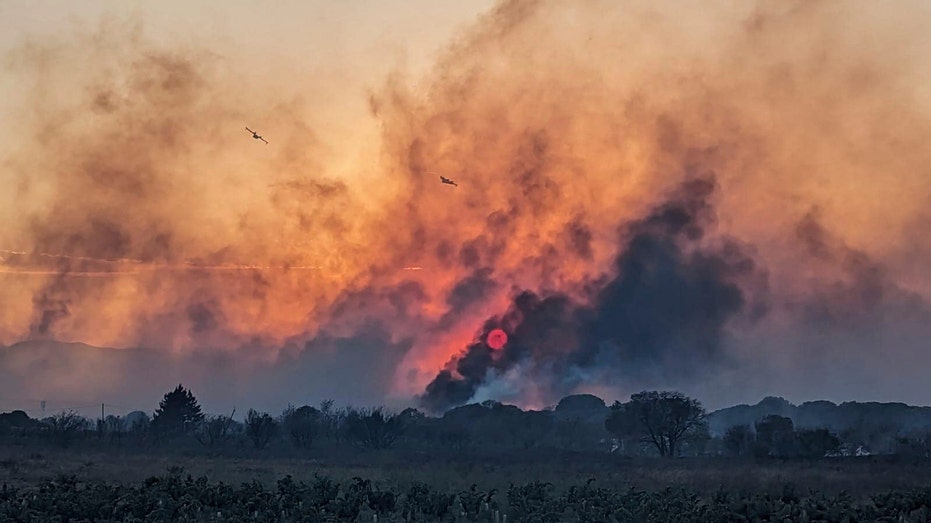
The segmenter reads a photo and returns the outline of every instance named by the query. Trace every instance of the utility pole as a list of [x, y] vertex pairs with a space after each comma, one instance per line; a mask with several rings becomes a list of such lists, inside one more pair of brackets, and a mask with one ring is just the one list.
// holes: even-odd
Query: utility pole
[[105, 404], [103, 403], [101, 403], [101, 421], [104, 421], [105, 419], [105, 415], [104, 408]]

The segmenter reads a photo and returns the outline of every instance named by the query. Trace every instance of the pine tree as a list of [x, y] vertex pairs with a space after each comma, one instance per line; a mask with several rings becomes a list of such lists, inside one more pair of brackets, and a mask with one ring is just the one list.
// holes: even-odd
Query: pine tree
[[154, 415], [152, 423], [153, 427], [156, 431], [169, 433], [174, 432], [186, 433], [192, 431], [204, 418], [202, 411], [191, 391], [179, 384], [177, 388], [165, 395]]

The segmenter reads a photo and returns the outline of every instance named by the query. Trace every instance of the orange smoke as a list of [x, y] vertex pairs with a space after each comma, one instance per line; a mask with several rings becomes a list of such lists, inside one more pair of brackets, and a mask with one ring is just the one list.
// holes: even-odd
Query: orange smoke
[[[726, 234], [750, 245], [779, 302], [805, 299], [814, 282], [846, 277], [844, 269], [814, 258], [797, 233], [797, 224], [816, 207], [820, 224], [842, 243], [884, 266], [898, 266], [920, 210], [926, 206], [929, 118], [915, 81], [925, 56], [912, 50], [928, 43], [916, 20], [929, 18], [917, 3], [884, 10], [871, 4], [786, 3], [674, 5], [601, 2], [552, 3], [504, 0], [450, 45], [421, 84], [391, 76], [369, 96], [372, 121], [380, 131], [377, 157], [351, 163], [326, 146], [313, 125], [315, 102], [302, 98], [285, 69], [278, 78], [242, 80], [235, 61], [203, 50], [164, 48], [135, 33], [113, 28], [56, 42], [24, 45], [9, 58], [7, 72], [22, 81], [25, 104], [10, 120], [29, 138], [3, 165], [0, 179], [12, 191], [2, 215], [0, 275], [0, 345], [44, 338], [112, 347], [147, 347], [184, 353], [247, 348], [273, 361], [282, 347], [300, 347], [320, 334], [347, 336], [372, 320], [386, 326], [392, 341], [412, 340], [385, 389], [403, 395], [415, 394], [478, 333], [486, 318], [504, 311], [516, 289], [555, 290], [584, 301], [587, 289], [612, 272], [622, 226], [639, 218], [691, 173], [714, 172], [717, 181], [715, 241]], [[271, 144], [254, 143], [242, 125], [258, 130]], [[456, 180], [458, 188], [439, 184], [435, 172]], [[909, 284], [927, 293], [927, 276]], [[916, 241], [929, 245], [926, 231]]]

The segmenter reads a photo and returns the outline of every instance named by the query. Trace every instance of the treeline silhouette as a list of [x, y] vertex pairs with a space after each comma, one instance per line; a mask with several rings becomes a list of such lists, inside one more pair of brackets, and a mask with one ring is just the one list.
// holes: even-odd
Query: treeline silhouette
[[[63, 411], [42, 419], [30, 418], [23, 410], [0, 414], [0, 440], [21, 444], [52, 445], [62, 447], [97, 444], [151, 448], [198, 447], [215, 451], [242, 449], [265, 452], [285, 451], [300, 452], [318, 447], [341, 446], [381, 450], [394, 448], [464, 452], [488, 452], [545, 449], [668, 457], [726, 456], [761, 458], [814, 458], [887, 454], [931, 457], [931, 416], [923, 426], [920, 417], [895, 427], [885, 418], [848, 420], [846, 424], [821, 402], [825, 424], [817, 427], [818, 418], [805, 418], [805, 426], [796, 426], [791, 417], [767, 411], [766, 406], [780, 406], [782, 414], [798, 414], [799, 409], [781, 399], [767, 398], [755, 407], [738, 406], [708, 414], [699, 401], [674, 391], [643, 391], [609, 407], [600, 397], [584, 394], [565, 397], [552, 409], [535, 411], [491, 401], [457, 407], [436, 418], [411, 407], [395, 413], [383, 407], [337, 407], [332, 399], [315, 405], [291, 406], [276, 415], [249, 409], [241, 422], [235, 419], [235, 410], [227, 415], [205, 415], [192, 392], [181, 385], [166, 393], [151, 416], [141, 410], [92, 420], [72, 411]], [[753, 423], [734, 423], [722, 428], [722, 422], [744, 420], [755, 414]], [[890, 404], [901, 420], [901, 405]]]

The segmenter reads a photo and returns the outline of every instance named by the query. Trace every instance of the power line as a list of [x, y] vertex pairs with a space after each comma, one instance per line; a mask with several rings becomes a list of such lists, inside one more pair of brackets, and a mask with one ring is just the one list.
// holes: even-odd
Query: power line
[[[0, 413], [8, 413], [14, 411], [23, 411], [32, 418], [37, 419], [53, 416], [62, 412], [72, 411], [91, 419], [104, 419], [110, 416], [122, 417], [134, 412], [141, 412], [149, 416], [153, 416], [154, 410], [150, 410], [106, 403], [66, 404], [60, 404], [48, 402], [44, 410], [40, 407], [31, 407], [8, 403], [0, 402]], [[207, 417], [219, 416], [226, 417], [230, 416], [228, 412], [202, 412]]]

